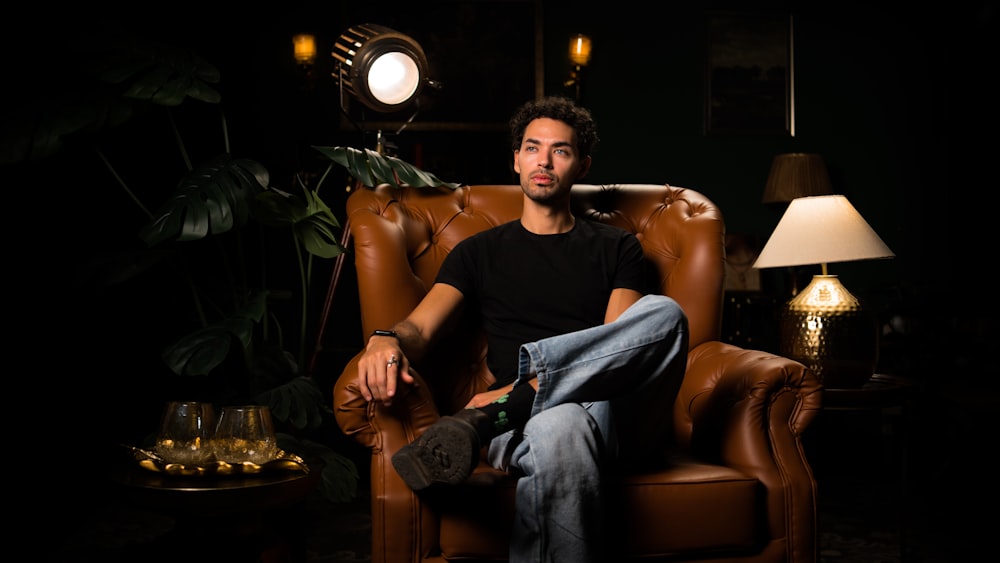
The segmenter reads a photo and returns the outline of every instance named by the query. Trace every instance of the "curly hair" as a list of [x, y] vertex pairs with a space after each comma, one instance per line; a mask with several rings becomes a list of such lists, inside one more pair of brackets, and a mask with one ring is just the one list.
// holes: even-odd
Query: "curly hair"
[[526, 128], [531, 121], [540, 118], [549, 118], [564, 122], [574, 130], [576, 138], [576, 146], [578, 154], [581, 159], [591, 155], [598, 141], [596, 124], [589, 110], [578, 106], [570, 99], [562, 96], [550, 96], [537, 100], [529, 101], [521, 106], [512, 117], [509, 123], [511, 131], [512, 150], [516, 152], [520, 149]]

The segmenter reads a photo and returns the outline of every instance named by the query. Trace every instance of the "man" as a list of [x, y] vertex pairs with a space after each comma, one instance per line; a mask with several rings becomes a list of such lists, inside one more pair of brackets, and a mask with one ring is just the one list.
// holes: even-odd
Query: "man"
[[465, 481], [479, 461], [480, 448], [487, 445], [490, 464], [519, 476], [510, 560], [514, 562], [563, 561], [578, 563], [606, 560], [605, 521], [608, 504], [602, 487], [608, 472], [648, 461], [671, 440], [671, 409], [662, 407], [676, 394], [684, 371], [688, 346], [687, 319], [675, 301], [659, 294], [646, 295], [648, 273], [638, 239], [624, 230], [573, 216], [570, 203], [570, 187], [588, 173], [598, 136], [592, 114], [565, 98], [552, 97], [524, 104], [511, 119], [513, 167], [524, 193], [522, 217], [472, 236], [456, 246], [443, 263], [434, 285], [410, 315], [390, 329], [375, 331], [358, 366], [359, 387], [366, 400], [390, 404], [400, 385], [413, 384], [409, 369], [462, 312], [471, 307], [480, 317], [488, 338], [487, 365], [497, 381], [488, 391], [476, 395], [462, 412], [442, 418], [392, 458], [393, 467], [414, 491]]

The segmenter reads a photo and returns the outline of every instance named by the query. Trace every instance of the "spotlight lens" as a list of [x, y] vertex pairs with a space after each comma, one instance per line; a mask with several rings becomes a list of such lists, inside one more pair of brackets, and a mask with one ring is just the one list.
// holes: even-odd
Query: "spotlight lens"
[[373, 96], [382, 103], [389, 105], [396, 105], [405, 102], [416, 92], [420, 79], [419, 69], [415, 61], [404, 53], [396, 52], [390, 52], [378, 57], [372, 64], [367, 77], [368, 88]]

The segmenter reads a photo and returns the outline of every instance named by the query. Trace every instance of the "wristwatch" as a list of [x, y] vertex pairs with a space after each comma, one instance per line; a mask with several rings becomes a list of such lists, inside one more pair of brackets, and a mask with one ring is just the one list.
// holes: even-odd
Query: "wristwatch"
[[395, 331], [391, 330], [382, 330], [376, 329], [372, 334], [372, 336], [383, 336], [392, 337], [398, 339], [398, 335]]

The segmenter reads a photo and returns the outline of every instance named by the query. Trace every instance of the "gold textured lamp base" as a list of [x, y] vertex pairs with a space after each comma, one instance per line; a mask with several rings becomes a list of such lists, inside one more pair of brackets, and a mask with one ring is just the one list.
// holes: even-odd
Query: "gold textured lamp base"
[[863, 309], [858, 299], [848, 292], [835, 275], [816, 275], [807, 287], [785, 305], [781, 313], [779, 327], [781, 354], [804, 364], [816, 374], [827, 388], [858, 388], [864, 385], [874, 373], [878, 356], [878, 333], [876, 320]]

